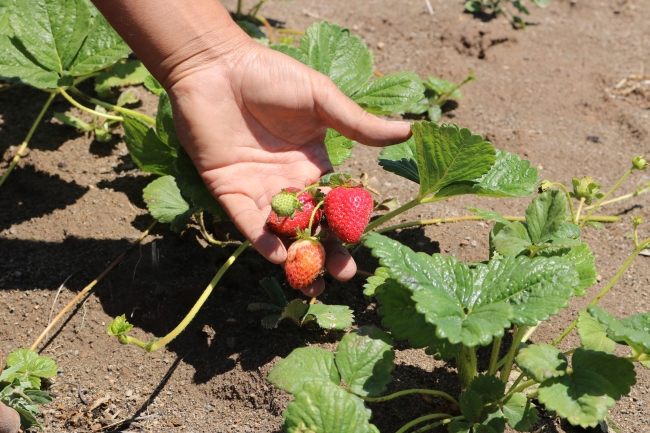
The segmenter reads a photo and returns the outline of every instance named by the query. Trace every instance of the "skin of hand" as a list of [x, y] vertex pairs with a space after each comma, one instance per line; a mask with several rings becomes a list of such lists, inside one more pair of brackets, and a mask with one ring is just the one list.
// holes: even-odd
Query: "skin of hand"
[[[245, 34], [230, 18], [226, 10], [217, 2], [197, 1], [181, 8], [178, 0], [151, 1], [147, 0], [94, 0], [96, 4], [168, 92], [173, 108], [176, 132], [209, 189], [243, 234], [262, 255], [273, 263], [283, 263], [286, 259], [286, 249], [281, 240], [265, 227], [272, 196], [289, 186], [302, 187], [315, 183], [322, 175], [333, 170], [324, 145], [325, 130], [329, 127], [360, 143], [373, 146], [383, 146], [405, 141], [410, 135], [409, 123], [389, 122], [367, 113], [340, 91], [328, 77], [279, 52], [261, 46]], [[356, 266], [347, 250], [328, 236], [326, 269], [337, 279], [348, 280], [356, 273]], [[179, 27], [180, 37], [189, 42], [176, 46], [176, 39], [166, 39], [156, 14], [168, 16], [169, 26], [187, 16], [187, 26]], [[214, 43], [206, 46], [203, 38]], [[166, 15], [160, 11], [167, 7]]]
[[[13, 408], [7, 407], [4, 403], [0, 402], [0, 433], [18, 433], [20, 426], [20, 417], [18, 413]], [[0, 373], [2, 373], [4, 362], [1, 354], [0, 357]]]

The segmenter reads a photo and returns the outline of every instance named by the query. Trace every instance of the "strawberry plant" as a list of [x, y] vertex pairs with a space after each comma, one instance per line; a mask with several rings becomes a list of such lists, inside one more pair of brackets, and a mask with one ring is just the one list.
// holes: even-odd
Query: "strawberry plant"
[[469, 75], [462, 81], [458, 84], [432, 76], [429, 76], [427, 80], [421, 80], [425, 90], [423, 99], [409, 109], [408, 113], [418, 114], [422, 114], [426, 113], [431, 121], [439, 122], [442, 116], [442, 107], [451, 99], [458, 99], [462, 98], [462, 93], [460, 89], [463, 85], [476, 80], [471, 69]]
[[[17, 152], [0, 180], [1, 186], [19, 161], [37, 127], [55, 97], [61, 95], [74, 106], [93, 115], [93, 121], [89, 123], [61, 113], [54, 113], [57, 119], [84, 132], [94, 131], [97, 141], [109, 141], [116, 123], [124, 119], [118, 114], [126, 113], [144, 120], [154, 122], [148, 117], [123, 106], [135, 101], [135, 94], [128, 91], [122, 94], [116, 105], [107, 103], [85, 95], [76, 87], [85, 80], [96, 77], [97, 91], [104, 95], [112, 87], [129, 83], [135, 84], [144, 80], [146, 70], [137, 64], [128, 62], [115, 63], [131, 54], [131, 50], [93, 5], [86, 0], [71, 0], [53, 1], [49, 0], [25, 1], [8, 0], [2, 3], [2, 20], [0, 24], [0, 79], [18, 85], [26, 85], [45, 91], [49, 96]], [[96, 106], [91, 109], [78, 102], [70, 93], [76, 94]], [[112, 68], [102, 71], [115, 64]]]
[[[503, 14], [510, 18], [510, 13], [505, 9], [503, 5], [508, 3], [519, 12], [529, 16], [530, 13], [522, 0], [467, 0], [465, 3], [465, 10], [472, 13], [488, 13], [494, 16], [501, 14]], [[523, 28], [527, 27], [525, 22], [519, 15], [512, 15], [511, 21], [513, 26]], [[536, 6], [541, 8], [545, 8], [549, 5], [549, 0], [529, 0]]]
[[42, 428], [36, 417], [40, 412], [37, 404], [45, 404], [53, 401], [48, 393], [42, 390], [42, 378], [48, 378], [56, 375], [58, 371], [57, 365], [51, 358], [39, 355], [28, 349], [19, 349], [9, 354], [6, 360], [6, 365], [4, 369], [0, 359], [0, 401], [18, 412], [20, 416], [22, 427], [27, 428], [33, 426]]

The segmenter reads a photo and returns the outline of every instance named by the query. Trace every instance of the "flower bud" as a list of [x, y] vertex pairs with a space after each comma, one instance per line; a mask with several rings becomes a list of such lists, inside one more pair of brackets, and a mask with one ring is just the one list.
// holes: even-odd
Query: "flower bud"
[[581, 179], [573, 178], [572, 183], [574, 189], [574, 193], [570, 193], [570, 196], [578, 200], [584, 199], [584, 201], [587, 205], [591, 204], [592, 200], [601, 198], [604, 196], [602, 193], [598, 192], [601, 186], [594, 181], [594, 179], [589, 176], [585, 176]]
[[642, 170], [648, 168], [648, 162], [646, 158], [642, 156], [635, 156], [632, 161], [633, 167], [633, 169]]
[[640, 216], [635, 216], [637, 217], [632, 217], [632, 221], [634, 226], [636, 227], [642, 224], [643, 222], [643, 218]]
[[539, 187], [539, 191], [540, 193], [552, 188], [552, 184], [551, 182], [547, 180], [543, 180], [540, 185]]

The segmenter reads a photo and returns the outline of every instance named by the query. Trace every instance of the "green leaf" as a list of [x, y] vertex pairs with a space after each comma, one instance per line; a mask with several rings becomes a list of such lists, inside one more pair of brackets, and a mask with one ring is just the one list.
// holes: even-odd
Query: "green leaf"
[[580, 310], [577, 325], [577, 331], [581, 341], [582, 347], [588, 350], [602, 351], [606, 353], [610, 354], [614, 351], [616, 344], [614, 341], [608, 338], [606, 328], [601, 325], [599, 321], [595, 319], [589, 314]]
[[437, 122], [436, 123], [440, 121], [442, 116], [442, 109], [440, 105], [432, 105], [427, 109], [427, 113], [430, 121], [435, 122]]
[[[277, 327], [278, 323], [281, 319], [281, 315], [279, 314], [273, 314], [275, 315], [270, 315], [263, 318], [261, 322], [262, 326], [266, 329], [272, 329]], [[251, 305], [254, 305], [250, 303], [249, 308], [249, 310]]]
[[538, 400], [550, 410], [565, 418], [573, 425], [579, 425], [584, 428], [589, 427], [594, 427], [605, 418], [608, 409], [614, 406], [616, 401], [630, 392], [630, 387], [636, 383], [636, 375], [633, 364], [625, 359], [601, 352], [595, 351], [590, 351], [580, 348], [572, 355], [572, 371], [560, 377], [556, 377], [542, 382], [538, 390]]
[[150, 74], [144, 66], [139, 60], [133, 60], [129, 61], [121, 61], [114, 64], [112, 68], [112, 72], [101, 72], [95, 79], [95, 91], [101, 96], [109, 94], [111, 88], [129, 86], [143, 83]]
[[176, 182], [183, 196], [190, 199], [193, 205], [212, 214], [216, 221], [228, 221], [229, 219], [227, 215], [221, 206], [212, 195], [206, 186], [189, 156], [183, 148], [179, 147], [177, 150], [177, 157], [175, 161], [175, 167], [178, 173], [176, 176]]
[[164, 143], [156, 134], [154, 130], [141, 120], [125, 115], [123, 125], [125, 134], [124, 139], [132, 158], [143, 171], [160, 175], [178, 175], [175, 165], [176, 155], [176, 150]]
[[108, 327], [107, 330], [108, 335], [113, 336], [120, 336], [125, 334], [131, 330], [133, 326], [132, 324], [128, 323], [124, 314], [123, 315], [115, 317]]
[[619, 320], [603, 309], [598, 307], [592, 307], [587, 310], [592, 316], [606, 327], [609, 338], [619, 343], [628, 345], [634, 349], [636, 353], [645, 353], [650, 354], [650, 312], [638, 314]]
[[471, 382], [468, 389], [476, 393], [482, 398], [483, 404], [487, 404], [492, 403], [502, 398], [505, 393], [505, 384], [500, 379], [493, 375], [478, 375]]
[[526, 211], [526, 221], [529, 235], [533, 244], [537, 244], [548, 241], [558, 230], [565, 220], [567, 213], [567, 200], [566, 196], [562, 191], [553, 189], [545, 191], [536, 197], [528, 207]]
[[315, 381], [327, 381], [339, 387], [341, 378], [336, 366], [333, 353], [321, 348], [315, 347], [304, 347], [296, 349], [286, 358], [275, 365], [269, 375], [267, 380], [272, 383], [277, 387], [290, 393], [295, 394], [299, 392], [306, 382]]
[[480, 424], [474, 425], [474, 433], [503, 433], [505, 429], [506, 421], [503, 412], [499, 409], [498, 409], [492, 413]]
[[525, 248], [531, 244], [531, 240], [528, 233], [526, 225], [522, 222], [514, 221], [501, 226], [495, 225], [492, 232], [493, 234], [491, 242], [495, 250], [500, 254], [507, 257], [513, 257], [519, 255]]
[[398, 72], [400, 73], [389, 74], [370, 81], [351, 98], [362, 107], [369, 106], [376, 106], [380, 107], [383, 113], [403, 113], [409, 109], [412, 105], [422, 99], [424, 88], [418, 76], [412, 72]]
[[137, 93], [134, 89], [130, 89], [124, 91], [120, 94], [116, 103], [117, 106], [121, 107], [139, 102], [139, 97]]
[[352, 156], [352, 152], [351, 150], [354, 146], [354, 141], [351, 140], [343, 136], [333, 129], [328, 129], [326, 133], [325, 142], [329, 158], [333, 166], [339, 166]]
[[518, 155], [496, 149], [496, 160], [494, 164], [486, 174], [477, 180], [478, 195], [494, 197], [525, 197], [531, 195], [537, 190], [537, 186], [540, 181], [537, 169], [530, 166], [530, 160], [521, 159]]
[[29, 375], [31, 381], [31, 376], [44, 377], [51, 377], [56, 375], [58, 371], [55, 361], [48, 357], [40, 356], [34, 359], [33, 359], [26, 365], [26, 369]]
[[482, 414], [484, 408], [484, 404], [481, 395], [470, 389], [468, 389], [461, 395], [459, 399], [460, 407], [461, 414], [466, 418], [464, 419], [472, 423], [478, 421]]
[[148, 186], [143, 189], [143, 198], [151, 215], [158, 221], [162, 223], [171, 223], [171, 227], [173, 231], [178, 232], [182, 231], [188, 224], [194, 209], [184, 200], [173, 176], [163, 176], [151, 182]]
[[18, 367], [18, 372], [23, 373], [27, 371], [27, 367], [30, 363], [32, 361], [38, 358], [39, 355], [35, 352], [29, 349], [23, 348], [12, 352], [8, 355], [5, 361], [9, 367]]
[[39, 404], [45, 404], [50, 403], [53, 399], [47, 392], [39, 390], [33, 389], [24, 390], [24, 394], [28, 396], [34, 403]]
[[36, 388], [40, 387], [40, 382], [39, 377], [48, 377], [55, 376], [58, 371], [56, 364], [51, 358], [44, 356], [40, 356], [35, 352], [29, 349], [19, 349], [9, 354], [5, 362], [10, 367], [14, 367], [15, 372], [20, 373], [25, 373], [34, 387]]
[[159, 95], [159, 99], [158, 110], [156, 116], [156, 133], [162, 142], [168, 144], [170, 148], [177, 148], [181, 146], [181, 144], [176, 133], [175, 128], [171, 103], [168, 94], [162, 91]]
[[516, 363], [526, 375], [538, 382], [542, 382], [550, 378], [554, 378], [564, 376], [568, 365], [566, 357], [561, 351], [554, 346], [543, 343], [528, 346], [520, 350], [516, 358]]
[[480, 136], [474, 135], [467, 129], [460, 129], [453, 124], [439, 126], [431, 121], [412, 124], [413, 137], [416, 145], [416, 156], [420, 181], [420, 198], [436, 192], [448, 185], [457, 182], [470, 181], [486, 174], [495, 162], [495, 150], [489, 142], [485, 142]]
[[406, 142], [386, 147], [382, 149], [378, 158], [380, 166], [385, 170], [393, 173], [419, 184], [420, 180], [416, 158], [416, 146], [414, 138], [410, 137]]
[[411, 292], [398, 284], [393, 280], [387, 280], [385, 284], [379, 287], [377, 298], [381, 305], [378, 310], [379, 315], [383, 316], [382, 325], [391, 330], [392, 337], [398, 341], [407, 340], [413, 348], [419, 348], [428, 347], [425, 353], [435, 355], [445, 360], [449, 360], [455, 357], [459, 352], [461, 345], [452, 343], [436, 336], [436, 326], [427, 323], [424, 315], [416, 311], [416, 304], [411, 298]]
[[466, 209], [475, 214], [488, 221], [495, 221], [500, 223], [506, 226], [510, 225], [510, 221], [509, 221], [499, 213], [493, 211], [471, 207], [467, 207]]
[[324, 433], [328, 432], [347, 433], [378, 433], [377, 428], [368, 422], [368, 413], [359, 399], [340, 387], [324, 381], [314, 381], [304, 384], [301, 391], [295, 395], [295, 400], [289, 404], [284, 414], [283, 430], [289, 433]]
[[13, 30], [10, 24], [12, 20], [14, 13], [14, 0], [0, 0], [0, 37], [6, 35], [10, 37], [13, 36]]
[[503, 401], [503, 412], [507, 420], [509, 426], [517, 431], [524, 432], [530, 431], [538, 419], [538, 414], [534, 404], [522, 393], [516, 393]]
[[243, 30], [252, 38], [257, 39], [266, 38], [265, 33], [261, 31], [259, 27], [249, 21], [239, 20], [236, 22], [242, 30]]
[[550, 250], [543, 250], [538, 255], [550, 257], [555, 256], [562, 257], [572, 262], [577, 270], [579, 277], [579, 284], [573, 288], [576, 296], [583, 296], [589, 287], [596, 283], [596, 278], [598, 273], [595, 264], [595, 256], [587, 243], [582, 243], [568, 250], [565, 249], [557, 251]]
[[571, 263], [560, 258], [537, 257], [531, 260], [525, 257], [507, 258], [471, 267], [450, 257], [417, 253], [396, 241], [376, 233], [365, 235], [365, 245], [372, 250], [373, 256], [378, 257], [381, 265], [389, 268], [391, 278], [410, 291], [418, 312], [424, 314], [427, 322], [436, 326], [436, 336], [447, 339], [453, 344], [460, 343], [470, 347], [489, 344], [493, 336], [503, 336], [503, 329], [513, 323], [520, 325], [534, 325], [539, 321], [546, 319], [568, 305], [567, 301], [573, 294], [573, 286], [578, 284], [577, 273]]
[[54, 117], [58, 120], [67, 125], [74, 127], [80, 131], [85, 132], [90, 132], [93, 128], [87, 123], [76, 117], [72, 116], [59, 112], [54, 112]]
[[353, 177], [349, 173], [343, 172], [334, 172], [323, 175], [319, 181], [319, 186], [330, 186], [332, 187], [345, 185]]
[[364, 286], [364, 295], [369, 296], [374, 296], [379, 293], [377, 289], [382, 285], [389, 276], [389, 272], [388, 268], [382, 267], [378, 267], [375, 271], [374, 275], [367, 278], [367, 282]]
[[325, 21], [311, 25], [306, 31], [305, 36], [301, 37], [299, 49], [280, 48], [276, 45], [271, 47], [293, 57], [329, 77], [346, 96], [351, 96], [362, 88], [372, 76], [374, 70], [372, 53], [368, 50], [359, 37], [351, 35], [348, 29], [342, 29], [337, 25]]
[[337, 348], [336, 363], [342, 378], [353, 393], [362, 396], [377, 396], [386, 390], [387, 384], [392, 381], [391, 371], [395, 368], [394, 359], [393, 342], [390, 336], [384, 332], [374, 327], [363, 327], [343, 337]]
[[294, 299], [286, 305], [281, 315], [279, 320], [290, 319], [298, 326], [302, 325], [303, 318], [307, 312], [309, 308], [301, 299]]
[[[455, 83], [432, 76], [429, 76], [427, 81], [424, 84], [424, 86], [440, 95], [446, 94], [450, 92], [456, 85]], [[462, 98], [462, 93], [460, 89], [455, 89], [449, 96], [456, 99]]]
[[353, 311], [348, 306], [336, 305], [314, 304], [310, 304], [306, 316], [313, 316], [320, 327], [324, 329], [331, 329], [342, 330], [351, 327], [354, 320]]
[[465, 422], [459, 421], [455, 421], [451, 423], [450, 423], [448, 428], [448, 432], [451, 433], [470, 433], [471, 428], [471, 424]]
[[265, 278], [260, 281], [260, 285], [271, 299], [274, 305], [284, 309], [288, 302], [284, 293], [278, 281], [274, 278]]
[[34, 426], [42, 429], [41, 425], [38, 421], [36, 417], [34, 412], [30, 410], [23, 405], [19, 404], [11, 404], [12, 408], [16, 410], [19, 414], [21, 418], [21, 426], [25, 427], [29, 427]]
[[164, 90], [164, 89], [160, 83], [150, 74], [149, 74], [144, 78], [143, 82], [144, 86], [150, 91], [156, 95], [160, 95]]

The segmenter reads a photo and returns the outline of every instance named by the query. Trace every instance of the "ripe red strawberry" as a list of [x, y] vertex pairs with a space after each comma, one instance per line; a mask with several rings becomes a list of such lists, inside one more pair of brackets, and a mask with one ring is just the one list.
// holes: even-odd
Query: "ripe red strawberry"
[[285, 263], [285, 271], [289, 284], [295, 289], [301, 289], [309, 285], [319, 276], [323, 273], [325, 261], [325, 252], [324, 248], [320, 242], [312, 237], [308, 239], [299, 239], [290, 246], [287, 252], [287, 259]]
[[[295, 210], [293, 217], [289, 216], [282, 217], [272, 210], [267, 219], [267, 226], [275, 233], [282, 236], [291, 237], [297, 236], [297, 232], [308, 228], [312, 212], [318, 203], [312, 194], [308, 191], [298, 195], [297, 199], [303, 208]], [[312, 226], [312, 233], [314, 233], [318, 227], [322, 216], [322, 212], [319, 208], [315, 214]], [[296, 193], [301, 190], [294, 187], [290, 187], [283, 191]]]
[[324, 202], [324, 209], [326, 218], [329, 226], [333, 233], [344, 242], [349, 243], [355, 243], [359, 241], [369, 221], [373, 211], [373, 202], [371, 194], [361, 186], [353, 187], [346, 187], [343, 186], [332, 189], [326, 196]]

